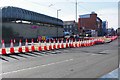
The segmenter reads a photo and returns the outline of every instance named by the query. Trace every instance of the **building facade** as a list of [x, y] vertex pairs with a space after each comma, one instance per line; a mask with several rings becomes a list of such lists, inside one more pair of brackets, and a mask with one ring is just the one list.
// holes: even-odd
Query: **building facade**
[[107, 34], [108, 22], [107, 21], [103, 21], [102, 24], [102, 36], [106, 36]]
[[70, 34], [78, 34], [78, 25], [74, 20], [72, 21], [64, 21], [64, 32], [66, 32]]
[[2, 26], [0, 26], [1, 29], [2, 27], [2, 39], [3, 39], [7, 42], [11, 40], [9, 39], [27, 39], [25, 38], [29, 39], [36, 38], [43, 36], [48, 37], [63, 37], [63, 30], [64, 32], [63, 25], [63, 21], [57, 18], [56, 18], [43, 14], [31, 11], [16, 7], [7, 6], [7, 7], [0, 8], [0, 10], [2, 13], [2, 15], [0, 15], [0, 19], [2, 19]]
[[[87, 31], [90, 35], [91, 31], [94, 31], [95, 32], [94, 36], [98, 36], [96, 35], [100, 36], [101, 35], [102, 27], [102, 21], [98, 16], [97, 18], [97, 14], [94, 12], [93, 12], [90, 14], [80, 15], [78, 21], [78, 29], [81, 34], [83, 34], [85, 32], [86, 33]], [[92, 34], [92, 36], [93, 36], [93, 35]]]

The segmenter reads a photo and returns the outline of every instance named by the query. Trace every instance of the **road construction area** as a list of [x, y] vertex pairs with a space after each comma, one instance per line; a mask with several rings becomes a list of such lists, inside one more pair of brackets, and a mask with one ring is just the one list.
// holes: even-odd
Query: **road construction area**
[[4, 55], [0, 56], [0, 58], [2, 62], [2, 72], [0, 75], [3, 78], [98, 78], [118, 68], [118, 39], [108, 43], [102, 44], [90, 46], [90, 47], [69, 48], [52, 50], [48, 51], [39, 51], [22, 53], [18, 54]]

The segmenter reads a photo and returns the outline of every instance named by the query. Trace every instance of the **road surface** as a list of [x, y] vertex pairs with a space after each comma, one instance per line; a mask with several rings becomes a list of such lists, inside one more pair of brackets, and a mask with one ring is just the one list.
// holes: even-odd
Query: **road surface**
[[54, 51], [40, 52], [24, 53], [20, 54], [5, 56], [1, 56], [0, 58], [2, 62], [2, 74], [0, 74], [3, 78], [98, 78], [110, 72], [118, 67], [118, 40], [112, 41], [114, 42], [104, 44], [96, 45], [89, 47], [75, 48], [71, 48], [56, 50]]

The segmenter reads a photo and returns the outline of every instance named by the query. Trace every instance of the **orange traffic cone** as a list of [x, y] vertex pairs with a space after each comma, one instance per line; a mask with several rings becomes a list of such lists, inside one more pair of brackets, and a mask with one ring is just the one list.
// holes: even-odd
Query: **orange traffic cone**
[[62, 38], [61, 44], [62, 42], [61, 46], [62, 50], [64, 47], [63, 40]]
[[34, 42], [33, 38], [31, 41], [31, 50], [34, 51], [35, 51]]
[[92, 38], [91, 45], [93, 46], [95, 44], [95, 40], [93, 39]]
[[73, 47], [77, 47], [77, 42], [75, 38], [75, 46]]
[[88, 40], [88, 46], [90, 46], [90, 40]]
[[86, 40], [86, 48], [88, 45], [88, 40]]
[[41, 42], [42, 41], [38, 40], [39, 44], [38, 49], [38, 51], [42, 51]]
[[72, 49], [73, 45], [73, 39], [71, 39], [70, 46]]
[[85, 47], [85, 41], [83, 39], [83, 47]]
[[46, 39], [44, 42], [44, 49], [46, 52], [47, 48]]
[[86, 48], [87, 46], [87, 42], [86, 40], [84, 45], [85, 45]]
[[92, 40], [88, 40], [90, 41], [89, 44], [91, 47], [92, 45]]
[[68, 39], [68, 43], [69, 49], [71, 47], [71, 43], [70, 39]]
[[20, 38], [19, 45], [18, 52], [22, 53], [22, 40]]
[[72, 47], [74, 48], [75, 47], [74, 42], [75, 42], [73, 38], [72, 41]]
[[89, 46], [91, 46], [91, 40], [89, 40]]
[[73, 42], [72, 45], [74, 49], [76, 45], [75, 43], [76, 43], [74, 39], [73, 38]]
[[90, 41], [88, 40], [87, 46], [90, 46], [90, 43], [89, 45]]
[[83, 39], [81, 42], [81, 47], [83, 47]]
[[58, 43], [57, 48], [60, 49], [59, 38], [57, 42]]
[[55, 38], [54, 41], [53, 49], [57, 49], [56, 48]]
[[49, 47], [49, 50], [52, 50], [51, 39], [49, 39], [49, 45], [50, 43]]
[[15, 53], [14, 50], [13, 40], [11, 39], [10, 51], [10, 53]]
[[2, 55], [8, 54], [6, 52], [4, 40], [0, 41], [2, 42], [2, 52], [1, 50]]
[[66, 48], [68, 48], [68, 39], [66, 39]]
[[25, 52], [29, 52], [28, 44], [28, 40], [26, 38], [25, 48]]
[[81, 43], [79, 38], [79, 42], [78, 47], [81, 47]]

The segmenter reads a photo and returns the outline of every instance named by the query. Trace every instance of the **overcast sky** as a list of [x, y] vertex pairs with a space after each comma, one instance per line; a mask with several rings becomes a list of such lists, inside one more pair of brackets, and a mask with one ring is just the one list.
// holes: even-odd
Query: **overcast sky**
[[[60, 11], [59, 12], [58, 17], [64, 21], [74, 20], [76, 19], [75, 16], [76, 16], [75, 13], [75, 4], [76, 0], [0, 0], [0, 7], [7, 6], [14, 6], [22, 8], [33, 11], [44, 14], [54, 17], [57, 17], [57, 10], [60, 9], [62, 10]], [[120, 0], [107, 0], [103, 1], [99, 0], [77, 0], [78, 6], [77, 4], [78, 9], [77, 10], [77, 15], [78, 13], [77, 17], [79, 17], [79, 15], [88, 14], [92, 12], [93, 11], [97, 13], [98, 14], [98, 18], [99, 16], [103, 21], [106, 20], [108, 21], [108, 27], [110, 28], [112, 27], [116, 29], [118, 26], [118, 1]]]

